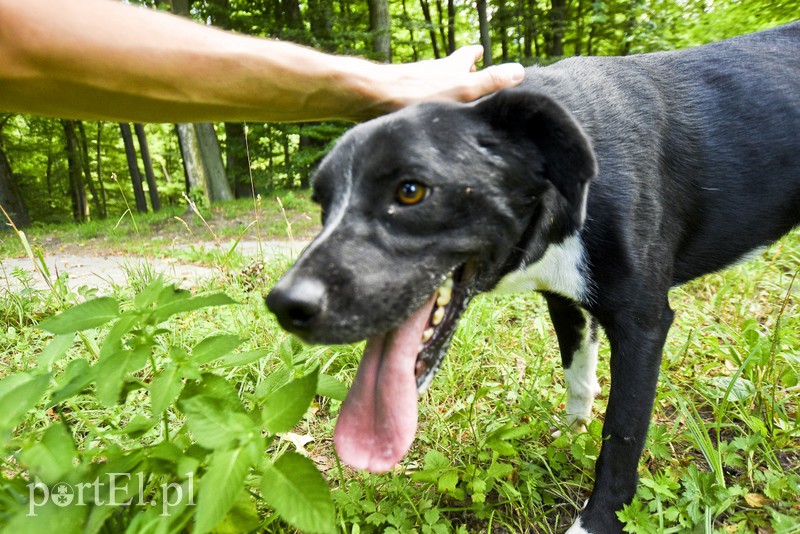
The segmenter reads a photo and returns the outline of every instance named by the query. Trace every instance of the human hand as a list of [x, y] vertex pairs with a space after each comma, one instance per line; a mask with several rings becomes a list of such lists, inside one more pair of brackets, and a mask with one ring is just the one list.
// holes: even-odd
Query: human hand
[[377, 103], [376, 107], [366, 110], [369, 115], [377, 115], [384, 112], [393, 111], [412, 104], [431, 101], [454, 101], [467, 102], [501, 89], [518, 85], [524, 78], [524, 68], [519, 63], [510, 63], [493, 66], [477, 71], [476, 64], [483, 56], [483, 47], [479, 45], [471, 45], [460, 48], [446, 58], [406, 64], [377, 65], [383, 72], [372, 86], [363, 88], [371, 93], [371, 98]]

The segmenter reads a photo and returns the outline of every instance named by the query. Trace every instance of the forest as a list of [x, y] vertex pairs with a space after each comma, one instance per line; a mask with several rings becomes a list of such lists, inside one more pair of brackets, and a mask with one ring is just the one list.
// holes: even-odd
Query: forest
[[[170, 3], [144, 1], [141, 8], [166, 10], [208, 24], [247, 34], [292, 41], [333, 53], [365, 57], [375, 61], [400, 63], [443, 57], [464, 44], [483, 43], [485, 50], [483, 65], [516, 60], [526, 65], [545, 65], [572, 55], [624, 55], [688, 47], [770, 27], [798, 17], [797, 0], [421, 0], [334, 0], [261, 0], [253, 2], [238, 0], [174, 0]], [[350, 125], [345, 123], [283, 124], [127, 124], [66, 120], [0, 112], [0, 203], [20, 228], [28, 225], [117, 218], [129, 210], [141, 213], [159, 210], [162, 205], [185, 204], [184, 195], [203, 204], [272, 191], [277, 188], [307, 188], [308, 177], [316, 162]]]

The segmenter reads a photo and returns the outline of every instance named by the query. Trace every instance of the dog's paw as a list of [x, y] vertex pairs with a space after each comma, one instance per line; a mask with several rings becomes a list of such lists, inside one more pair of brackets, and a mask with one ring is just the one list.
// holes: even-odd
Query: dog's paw
[[[591, 416], [587, 415], [567, 414], [565, 420], [565, 425], [569, 430], [570, 433], [576, 433], [574, 434], [585, 433], [587, 430], [587, 426], [591, 420]], [[562, 435], [562, 431], [558, 428], [553, 427], [551, 430], [551, 436], [556, 439]]]

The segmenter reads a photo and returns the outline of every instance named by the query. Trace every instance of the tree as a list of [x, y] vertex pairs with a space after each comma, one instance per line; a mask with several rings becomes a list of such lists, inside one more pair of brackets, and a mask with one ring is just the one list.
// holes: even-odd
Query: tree
[[560, 57], [565, 55], [563, 45], [565, 28], [566, 10], [566, 0], [551, 0], [551, 7], [549, 19], [550, 27], [548, 34], [549, 40], [547, 50], [548, 57]]
[[[245, 124], [238, 122], [224, 122], [225, 142], [225, 173], [231, 185], [234, 196], [249, 196], [249, 187], [245, 188], [249, 172], [247, 153], [247, 141], [245, 137]], [[230, 16], [230, 0], [211, 0], [208, 5], [210, 19], [215, 26], [230, 30], [245, 31], [246, 27], [235, 27]], [[316, 4], [323, 4], [314, 7], [313, 13], [317, 15], [313, 18], [312, 33], [316, 31], [322, 41], [330, 38], [330, 27], [325, 21], [327, 3], [317, 0]], [[312, 2], [309, 2], [309, 12], [312, 12]], [[295, 16], [299, 16], [299, 10]]]
[[234, 194], [237, 198], [250, 197], [248, 153], [245, 123], [232, 123], [224, 122], [225, 134], [225, 150], [226, 172], [229, 179], [232, 183], [232, 189]]
[[125, 123], [120, 123], [120, 128], [125, 148], [129, 170], [133, 187], [136, 206], [139, 213], [147, 213], [148, 210], [143, 188], [141, 176], [138, 165], [138, 159], [136, 153], [131, 130], [129, 124]]
[[483, 62], [485, 67], [493, 65], [492, 47], [490, 33], [487, 11], [487, 5], [486, 0], [476, 0], [476, 7], [478, 12], [479, 22], [480, 41], [484, 49], [483, 54]]
[[[15, 225], [19, 228], [30, 226], [31, 220], [28, 211], [18, 187], [15, 182], [11, 166], [4, 150], [4, 145], [2, 131], [5, 124], [10, 117], [10, 115], [0, 120], [0, 204]], [[2, 229], [7, 228], [5, 219], [2, 223]]]
[[[205, 23], [243, 33], [286, 39], [335, 53], [366, 56], [388, 61], [409, 61], [443, 56], [460, 43], [479, 40], [484, 46], [484, 65], [490, 65], [495, 61], [520, 61], [526, 64], [547, 63], [562, 56], [631, 54], [693, 46], [768, 27], [797, 18], [796, 1], [726, 0], [677, 2], [669, 0], [476, 0], [476, 4], [453, 0], [373, 0], [364, 3], [351, 0], [262, 0], [258, 2], [172, 0], [172, 11]], [[104, 128], [103, 123], [73, 121], [65, 125], [57, 119], [0, 114], [0, 126], [7, 120], [2, 146], [4, 160], [0, 196], [4, 206], [22, 204], [13, 209], [36, 221], [55, 222], [88, 216], [87, 202], [93, 217], [118, 216], [127, 208], [126, 199], [137, 196], [135, 180], [122, 180], [113, 188], [104, 185], [112, 170], [127, 168], [127, 156], [116, 128]], [[135, 128], [151, 196], [160, 193], [159, 202], [167, 204], [166, 188], [157, 189], [145, 152], [160, 153], [166, 177], [184, 172], [190, 193], [198, 201], [231, 198], [230, 190], [242, 196], [279, 187], [307, 187], [310, 170], [347, 126], [343, 123], [297, 124], [262, 124], [224, 123], [224, 137], [220, 125], [147, 125], [147, 139]], [[176, 203], [181, 186], [169, 188]], [[154, 8], [157, 2], [133, 0]]]
[[[85, 180], [90, 192], [91, 197], [99, 218], [106, 218], [107, 214], [105, 210], [105, 203], [101, 201], [100, 195], [99, 195], [92, 179], [92, 175], [90, 169], [90, 162], [88, 150], [88, 142], [84, 125], [82, 121], [76, 121], [78, 129], [80, 145], [80, 154], [81, 166]], [[98, 175], [98, 180], [102, 183], [100, 175]]]
[[[196, 150], [203, 165], [198, 166], [194, 164], [184, 165], [185, 172], [198, 172], [201, 167], [205, 170], [205, 176], [186, 176], [186, 183], [191, 188], [193, 184], [206, 184], [203, 193], [209, 195], [209, 201], [226, 200], [233, 198], [222, 161], [222, 155], [218, 138], [211, 124], [197, 124], [192, 127], [181, 127], [177, 129], [182, 152], [188, 147], [192, 147], [189, 151]], [[189, 4], [188, 0], [171, 0], [172, 13], [190, 18]], [[296, 4], [296, 0], [285, 0], [291, 2]], [[194, 138], [182, 138], [181, 136], [189, 136]]]
[[[436, 59], [440, 58], [441, 54], [439, 50], [435, 28], [431, 16], [429, 4], [427, 0], [420, 0], [420, 3], [426, 25], [428, 29], [432, 47], [433, 54]], [[482, 1], [484, 5], [484, 14], [485, 12], [485, 0], [478, 0], [479, 5]]]
[[198, 143], [198, 139], [194, 132], [194, 125], [190, 123], [183, 123], [175, 125], [183, 164], [186, 188], [190, 196], [200, 195], [204, 198], [208, 199], [208, 181], [205, 167]]
[[448, 0], [447, 4], [448, 24], [447, 22], [448, 53], [451, 54], [456, 50], [456, 13], [454, 0]]
[[391, 62], [391, 24], [388, 0], [368, 0], [370, 19], [370, 31], [372, 35], [375, 58], [387, 63]]
[[84, 186], [83, 167], [81, 161], [81, 154], [78, 139], [75, 130], [75, 121], [69, 120], [61, 120], [65, 135], [65, 147], [68, 163], [69, 189], [72, 202], [72, 209], [73, 219], [77, 222], [83, 222], [89, 220], [89, 212], [87, 199]]
[[310, 30], [317, 47], [328, 52], [336, 52], [336, 45], [333, 30], [332, 17], [333, 19], [333, 4], [326, 0], [308, 0], [307, 15]]
[[160, 211], [161, 205], [151, 159], [145, 131], [142, 124], [136, 123], [134, 129], [138, 141], [142, 162], [144, 167], [146, 179], [148, 184], [148, 191], [152, 208], [154, 212]]
[[206, 172], [209, 199], [211, 202], [232, 200], [234, 197], [227, 179], [221, 156], [221, 149], [217, 135], [211, 123], [195, 123], [195, 127], [200, 153]]
[[97, 122], [96, 139], [96, 172], [100, 189], [102, 208], [102, 217], [105, 218], [108, 216], [107, 200], [107, 196], [104, 184], [102, 170], [102, 157], [101, 142], [103, 130], [103, 122]]

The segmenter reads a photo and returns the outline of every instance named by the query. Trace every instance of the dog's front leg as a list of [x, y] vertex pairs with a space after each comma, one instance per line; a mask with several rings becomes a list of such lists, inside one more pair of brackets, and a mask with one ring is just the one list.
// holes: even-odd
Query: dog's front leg
[[[591, 419], [591, 411], [594, 398], [601, 392], [596, 375], [598, 348], [597, 323], [589, 313], [570, 300], [552, 293], [545, 293], [549, 313], [557, 336], [566, 380], [567, 397], [565, 405], [565, 423], [571, 430], [582, 432]], [[552, 435], [557, 438], [562, 431], [556, 430]]]
[[602, 435], [603, 443], [595, 469], [596, 479], [592, 496], [569, 533], [586, 533], [601, 534], [621, 532], [622, 526], [615, 513], [633, 498], [638, 480], [637, 469], [649, 426], [664, 343], [674, 314], [667, 304], [657, 311], [635, 310], [619, 313], [607, 320], [601, 319], [611, 346], [611, 387]]

